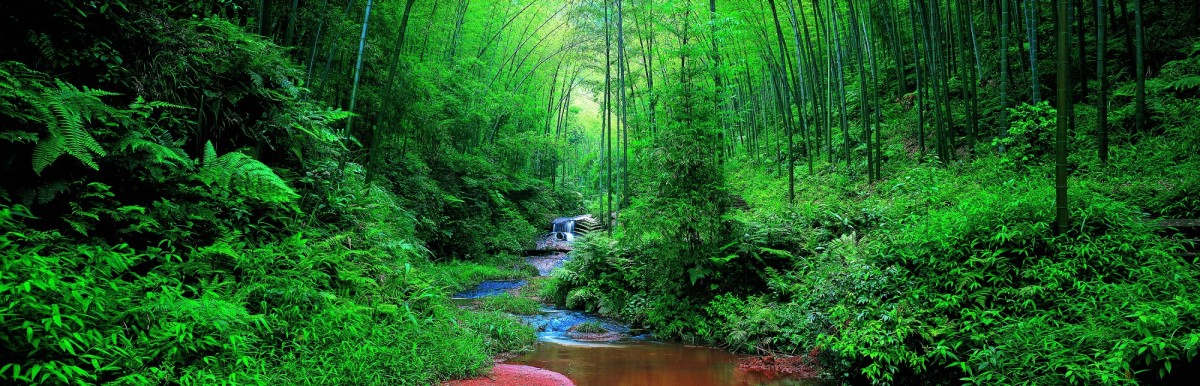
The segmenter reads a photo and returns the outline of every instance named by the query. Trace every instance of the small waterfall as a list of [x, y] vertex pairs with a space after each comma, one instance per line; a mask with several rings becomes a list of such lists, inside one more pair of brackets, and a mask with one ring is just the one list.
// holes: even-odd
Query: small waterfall
[[549, 232], [543, 234], [538, 238], [536, 248], [529, 252], [537, 254], [542, 252], [551, 251], [567, 252], [573, 249], [572, 244], [576, 237], [594, 232], [601, 229], [601, 223], [595, 219], [592, 215], [586, 214], [577, 216], [561, 217], [552, 220], [549, 228]]
[[575, 224], [576, 219], [573, 217], [556, 218], [552, 223], [552, 234], [555, 239], [566, 241], [573, 241]]

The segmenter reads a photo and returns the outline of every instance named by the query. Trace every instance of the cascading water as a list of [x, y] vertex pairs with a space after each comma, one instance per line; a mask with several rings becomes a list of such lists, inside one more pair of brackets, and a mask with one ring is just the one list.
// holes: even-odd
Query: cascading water
[[585, 214], [571, 217], [560, 217], [551, 221], [549, 231], [538, 238], [536, 248], [529, 251], [531, 254], [540, 255], [551, 253], [568, 252], [573, 250], [573, 243], [577, 237], [601, 229], [601, 224], [591, 215]]
[[552, 223], [552, 228], [551, 232], [555, 239], [565, 241], [573, 241], [575, 235], [574, 232], [576, 217], [563, 217], [555, 219]]

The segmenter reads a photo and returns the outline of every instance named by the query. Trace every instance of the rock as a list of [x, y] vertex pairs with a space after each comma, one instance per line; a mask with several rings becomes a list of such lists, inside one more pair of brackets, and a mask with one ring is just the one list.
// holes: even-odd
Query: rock
[[607, 342], [612, 342], [628, 338], [629, 335], [613, 331], [583, 332], [579, 331], [581, 323], [570, 327], [566, 332], [566, 336], [569, 338], [577, 341], [598, 343]]
[[548, 370], [530, 366], [503, 364], [497, 364], [487, 376], [470, 379], [448, 381], [443, 383], [443, 386], [574, 386], [573, 382], [562, 374]]
[[628, 338], [628, 335], [615, 332], [593, 333], [586, 333], [575, 331], [568, 331], [566, 334], [568, 338], [578, 341], [585, 342], [613, 342]]
[[739, 358], [737, 369], [743, 371], [760, 373], [770, 377], [790, 377], [810, 379], [814, 379], [820, 374], [820, 368], [815, 358], [818, 351], [814, 349], [810, 352], [813, 356], [758, 356]]

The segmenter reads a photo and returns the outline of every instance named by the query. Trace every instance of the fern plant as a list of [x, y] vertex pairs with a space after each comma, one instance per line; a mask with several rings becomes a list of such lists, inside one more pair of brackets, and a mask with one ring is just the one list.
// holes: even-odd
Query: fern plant
[[183, 150], [178, 142], [171, 139], [169, 130], [163, 124], [165, 120], [167, 125], [176, 126], [183, 124], [179, 119], [173, 115], [171, 111], [188, 109], [187, 107], [158, 101], [146, 102], [143, 97], [138, 96], [125, 113], [120, 116], [122, 125], [127, 127], [136, 128], [118, 140], [114, 147], [114, 153], [134, 153], [144, 155], [144, 160], [157, 165], [170, 166], [189, 167], [193, 165], [192, 161]]
[[1163, 65], [1160, 75], [1169, 84], [1169, 88], [1178, 92], [1193, 91], [1200, 90], [1200, 77], [1197, 73], [1200, 69], [1200, 40], [1182, 52], [1188, 56], [1183, 59], [1171, 61]]
[[12, 142], [24, 142], [32, 140], [35, 144], [32, 162], [33, 170], [39, 174], [63, 155], [70, 155], [94, 170], [100, 168], [93, 157], [108, 155], [105, 150], [90, 133], [88, 126], [94, 121], [121, 114], [120, 110], [104, 103], [101, 98], [117, 94], [85, 87], [81, 88], [57, 79], [46, 79], [45, 75], [31, 70], [17, 62], [2, 62], [0, 66], [0, 101], [0, 113], [44, 127], [46, 132], [35, 137], [31, 132], [21, 131], [1, 137]]
[[215, 186], [225, 189], [231, 189], [247, 197], [270, 203], [285, 203], [293, 201], [300, 196], [281, 178], [270, 167], [242, 152], [231, 152], [217, 157], [216, 151], [210, 140], [206, 143], [198, 179], [208, 186]]

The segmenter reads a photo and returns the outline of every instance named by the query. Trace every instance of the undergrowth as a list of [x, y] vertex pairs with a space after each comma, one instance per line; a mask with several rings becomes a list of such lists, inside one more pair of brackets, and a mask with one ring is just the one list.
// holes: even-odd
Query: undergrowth
[[[220, 17], [198, 17], [187, 5], [125, 0], [121, 6], [51, 2], [24, 9], [4, 7], [41, 42], [71, 42], [79, 36], [106, 44], [93, 50], [55, 50], [55, 43], [33, 50], [23, 43], [4, 47], [0, 67], [0, 241], [0, 384], [358, 384], [425, 385], [480, 373], [497, 353], [529, 350], [535, 337], [532, 328], [501, 312], [462, 310], [450, 302], [448, 295], [483, 280], [527, 277], [533, 269], [512, 255], [526, 248], [538, 224], [557, 213], [571, 193], [493, 164], [490, 156], [447, 150], [436, 154], [404, 153], [373, 172], [404, 177], [372, 183], [341, 127], [352, 114], [325, 106], [299, 85], [302, 72], [283, 48]], [[39, 25], [43, 16], [70, 26], [65, 31]], [[424, 203], [411, 198], [439, 197]]]
[[687, 271], [672, 272], [675, 285], [650, 277], [666, 245], [684, 240], [644, 236], [656, 230], [588, 236], [578, 242], [575, 256], [543, 286], [541, 294], [560, 305], [596, 311], [650, 327], [659, 338], [712, 343], [747, 353], [795, 355], [815, 352], [827, 376], [854, 382], [896, 384], [1107, 384], [1172, 383], [1188, 377], [1200, 350], [1200, 295], [1195, 290], [1200, 271], [1195, 262], [1176, 256], [1185, 246], [1159, 233], [1154, 218], [1194, 218], [1200, 159], [1188, 152], [1198, 139], [1190, 126], [1178, 126], [1159, 137], [1140, 138], [1136, 146], [1113, 148], [1109, 166], [1101, 166], [1093, 153], [1072, 155], [1076, 171], [1070, 182], [1071, 231], [1056, 237], [1050, 224], [1054, 216], [1052, 170], [1035, 132], [1020, 139], [1035, 142], [1005, 155], [983, 155], [947, 166], [910, 164], [870, 187], [827, 169], [812, 176], [798, 176], [796, 203], [786, 204], [787, 181], [738, 158], [726, 165], [732, 190], [741, 192], [753, 209], [726, 215], [730, 238]]

